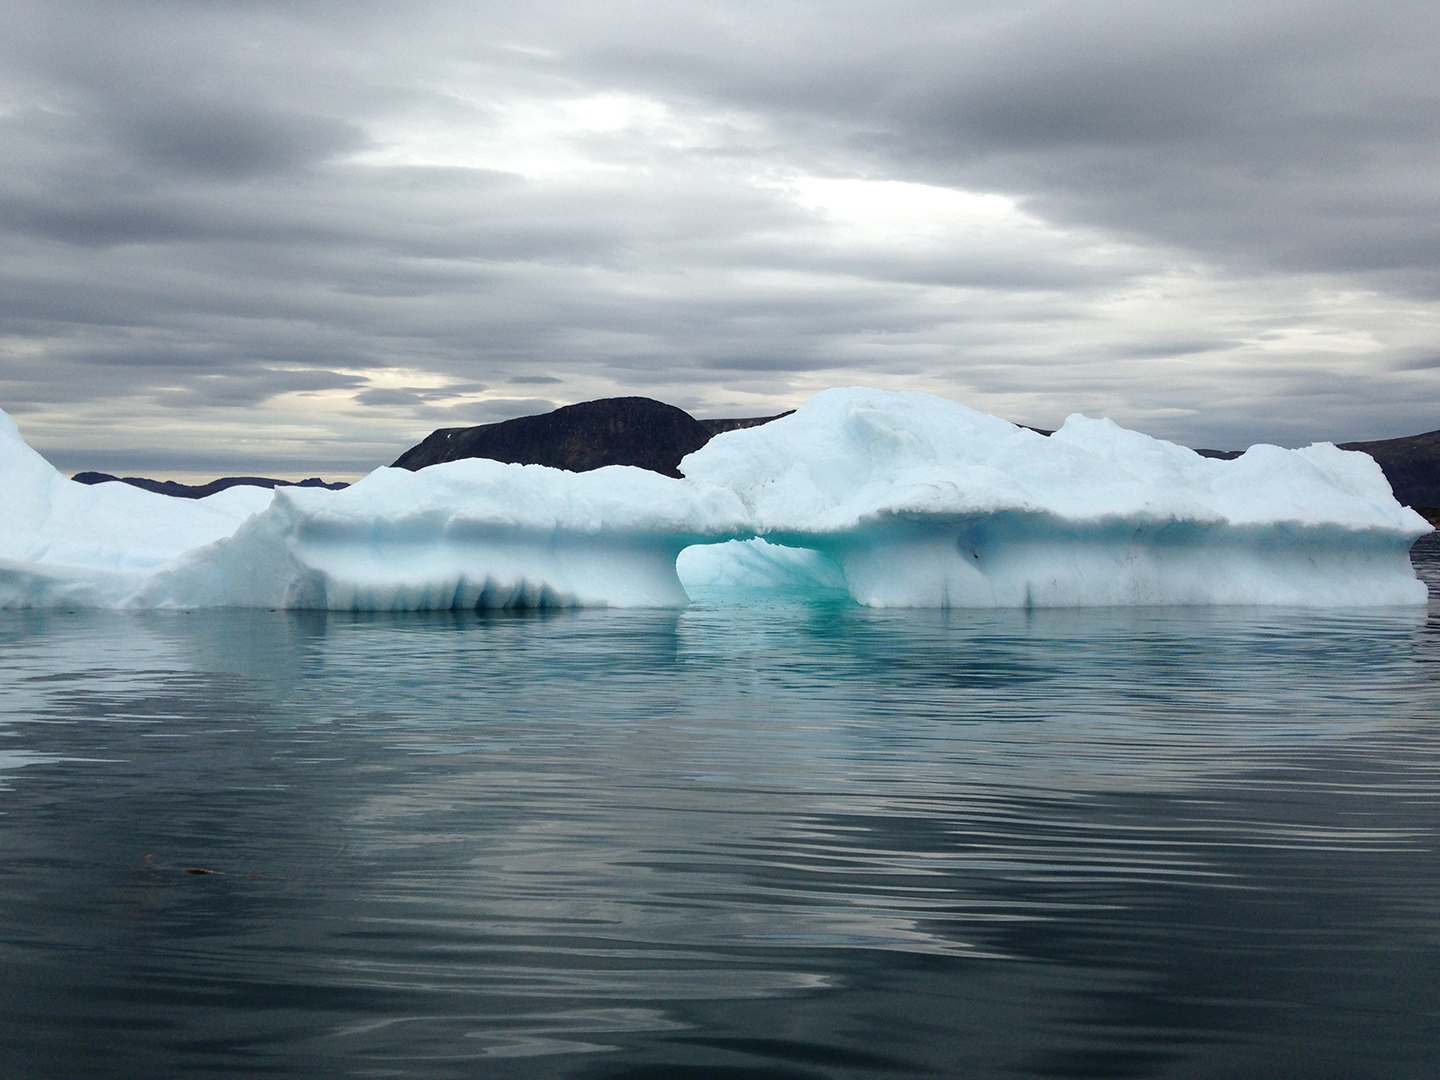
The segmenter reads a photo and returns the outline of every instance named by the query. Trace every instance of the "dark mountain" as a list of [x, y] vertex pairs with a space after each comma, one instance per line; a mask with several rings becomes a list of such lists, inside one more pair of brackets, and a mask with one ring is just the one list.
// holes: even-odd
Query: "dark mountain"
[[319, 478], [312, 478], [298, 482], [257, 477], [230, 477], [218, 479], [202, 485], [186, 485], [171, 481], [159, 481], [137, 477], [119, 477], [94, 471], [75, 474], [72, 479], [83, 484], [92, 485], [116, 481], [157, 493], [176, 497], [198, 499], [235, 486], [252, 486], [272, 489], [283, 486], [316, 487], [338, 490], [349, 486], [344, 482], [328, 483]]
[[698, 421], [680, 408], [643, 397], [623, 397], [590, 401], [560, 408], [553, 412], [474, 427], [439, 429], [399, 457], [393, 466], [414, 471], [435, 464], [467, 458], [485, 458], [509, 463], [538, 464], [576, 472], [588, 471], [610, 465], [628, 465], [679, 478], [678, 464], [683, 457], [705, 445], [714, 434], [769, 422], [773, 417]]

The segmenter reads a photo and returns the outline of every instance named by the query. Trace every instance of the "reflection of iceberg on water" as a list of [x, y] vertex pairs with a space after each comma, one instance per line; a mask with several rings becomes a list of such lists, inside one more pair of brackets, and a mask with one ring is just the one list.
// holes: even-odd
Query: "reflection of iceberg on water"
[[1259, 445], [1233, 461], [1210, 459], [1103, 421], [1073, 416], [1050, 438], [930, 395], [851, 388], [825, 391], [787, 418], [717, 436], [682, 462], [683, 480], [618, 465], [582, 474], [471, 458], [410, 472], [382, 467], [346, 490], [232, 488], [203, 500], [179, 500], [112, 483], [88, 487], [65, 479], [22, 441], [13, 422], [0, 413], [0, 606], [202, 607], [239, 606], [404, 610], [551, 605], [676, 606], [687, 602], [686, 589], [842, 590], [869, 605], [994, 607], [1173, 604], [1395, 605], [1425, 603], [1427, 592], [1410, 567], [1407, 550], [1431, 526], [1397, 501], [1371, 458], [1321, 443], [1295, 452]]

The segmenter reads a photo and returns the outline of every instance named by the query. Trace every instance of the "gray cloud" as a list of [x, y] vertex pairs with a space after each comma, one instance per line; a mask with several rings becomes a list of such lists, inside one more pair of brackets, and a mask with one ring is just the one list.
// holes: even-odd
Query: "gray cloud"
[[256, 405], [283, 394], [336, 389], [351, 389], [365, 384], [362, 379], [333, 372], [313, 369], [295, 371], [259, 368], [245, 373], [228, 372], [202, 375], [190, 379], [184, 388], [162, 393], [162, 400], [177, 407]]
[[[804, 23], [822, 41], [764, 26], [703, 51], [673, 47], [596, 49], [590, 62], [608, 78], [640, 80], [783, 115], [798, 138], [828, 137], [860, 158], [874, 174], [996, 188], [1022, 195], [1042, 210], [1076, 221], [1110, 226], [1219, 255], [1292, 268], [1429, 268], [1440, 236], [1433, 174], [1440, 158], [1433, 122], [1440, 96], [1433, 51], [1440, 37], [1440, 11], [1425, 4], [1261, 3], [1239, 7], [1112, 2], [1082, 5], [854, 5], [827, 35]], [[792, 17], [783, 7], [774, 22]]]
[[[1436, 136], [1440, 13], [1426, 5], [1301, 4], [783, 3], [768, 5], [422, 3], [411, 6], [277, 2], [249, 5], [18, 0], [0, 12], [0, 399], [47, 448], [142, 454], [122, 428], [186, 432], [248, 472], [310, 451], [353, 472], [389, 459], [433, 426], [489, 421], [601, 394], [650, 393], [709, 416], [779, 411], [829, 382], [929, 389], [1044, 427], [1081, 408], [1194, 443], [1377, 437], [1433, 428], [1440, 391], [1430, 338], [1440, 296], [1440, 140]], [[484, 387], [544, 386], [553, 399], [510, 398]], [[321, 442], [295, 443], [297, 424]]]
[[1415, 356], [1399, 359], [1395, 365], [1400, 371], [1419, 371], [1440, 370], [1440, 353], [1430, 353], [1426, 355]]
[[1187, 357], [1231, 349], [1244, 343], [1234, 339], [1159, 339], [1151, 341], [1141, 341], [1112, 348], [1113, 355], [1129, 358], [1164, 358]]
[[365, 141], [359, 127], [336, 119], [247, 108], [225, 102], [200, 104], [192, 102], [137, 116], [119, 118], [118, 125], [126, 149], [168, 171], [233, 181], [268, 174], [291, 172], [360, 147]]

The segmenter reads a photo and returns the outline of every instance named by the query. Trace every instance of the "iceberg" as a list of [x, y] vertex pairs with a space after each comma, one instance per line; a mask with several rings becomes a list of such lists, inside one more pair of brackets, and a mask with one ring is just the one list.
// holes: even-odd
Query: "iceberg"
[[844, 595], [876, 607], [993, 607], [1180, 604], [1274, 604], [1328, 606], [1424, 604], [1428, 592], [1411, 570], [1407, 549], [1432, 526], [1398, 501], [1372, 458], [1322, 443], [1295, 451], [1260, 445], [1227, 462], [1077, 414], [1049, 437], [931, 395], [846, 387], [819, 393], [793, 414], [757, 427], [725, 432], [682, 460], [679, 479], [624, 465], [578, 473], [474, 458], [419, 470], [380, 468], [349, 488], [233, 488], [201, 500], [179, 500], [115, 483], [86, 486], [66, 479], [25, 443], [12, 419], [0, 412], [0, 606], [149, 608], [246, 607], [405, 610], [547, 606], [683, 607], [694, 590], [784, 590]]

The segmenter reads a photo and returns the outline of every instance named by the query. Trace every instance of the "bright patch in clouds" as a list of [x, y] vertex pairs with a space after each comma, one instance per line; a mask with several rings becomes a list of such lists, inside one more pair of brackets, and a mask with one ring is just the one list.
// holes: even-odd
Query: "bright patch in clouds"
[[497, 98], [465, 90], [456, 90], [432, 99], [432, 107], [424, 112], [385, 118], [369, 125], [370, 147], [350, 157], [352, 164], [383, 166], [468, 168], [509, 172], [530, 178], [629, 169], [653, 154], [703, 145], [715, 123], [681, 118], [662, 102], [642, 96], [612, 93], [569, 99]]
[[1019, 210], [1016, 200], [999, 194], [975, 193], [911, 182], [801, 177], [784, 185], [793, 191], [800, 206], [822, 213], [837, 227], [867, 241], [943, 240], [957, 234], [1044, 229], [1043, 222]]

